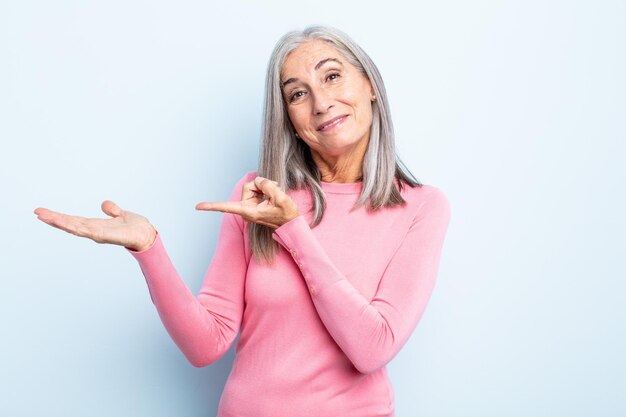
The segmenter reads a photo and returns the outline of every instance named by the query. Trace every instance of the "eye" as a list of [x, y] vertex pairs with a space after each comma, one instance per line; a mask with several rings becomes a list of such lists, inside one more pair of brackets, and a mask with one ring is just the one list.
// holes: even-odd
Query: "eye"
[[289, 101], [292, 102], [298, 99], [304, 95], [305, 93], [305, 91], [301, 90], [297, 90], [293, 92], [292, 92], [290, 96], [289, 97]]
[[342, 76], [337, 72], [333, 72], [333, 73], [328, 74], [326, 78], [327, 81], [331, 81], [336, 79]]

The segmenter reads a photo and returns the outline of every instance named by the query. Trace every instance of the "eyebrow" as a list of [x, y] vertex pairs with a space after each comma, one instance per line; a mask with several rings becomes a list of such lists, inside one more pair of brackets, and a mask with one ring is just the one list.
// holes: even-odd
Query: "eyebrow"
[[328, 62], [335, 62], [343, 66], [342, 62], [339, 60], [335, 58], [327, 58], [322, 60], [313, 68], [316, 70], [317, 70], [322, 67], [322, 66]]
[[[318, 70], [324, 65], [329, 62], [335, 62], [342, 66], [343, 66], [343, 63], [339, 60], [335, 58], [325, 58], [317, 63], [314, 68], [314, 70]], [[299, 80], [296, 78], [290, 78], [281, 83], [281, 88], [283, 88], [287, 85], [295, 82]]]

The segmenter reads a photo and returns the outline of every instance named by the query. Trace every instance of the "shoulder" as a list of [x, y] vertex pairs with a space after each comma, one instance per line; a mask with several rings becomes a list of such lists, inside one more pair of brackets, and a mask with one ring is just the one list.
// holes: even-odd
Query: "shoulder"
[[401, 193], [406, 202], [406, 209], [411, 212], [415, 220], [426, 217], [437, 217], [444, 221], [449, 220], [451, 211], [450, 202], [445, 193], [439, 188], [435, 186], [426, 184], [419, 186], [412, 187], [405, 184]]
[[449, 205], [449, 201], [444, 191], [434, 185], [424, 184], [420, 186], [411, 187], [411, 186], [404, 184], [401, 194], [402, 196], [408, 203], [421, 205], [425, 204], [434, 205]]
[[257, 171], [250, 171], [246, 173], [245, 173], [238, 182], [237, 185], [239, 185], [243, 186], [244, 183], [249, 182], [254, 180], [258, 175]]

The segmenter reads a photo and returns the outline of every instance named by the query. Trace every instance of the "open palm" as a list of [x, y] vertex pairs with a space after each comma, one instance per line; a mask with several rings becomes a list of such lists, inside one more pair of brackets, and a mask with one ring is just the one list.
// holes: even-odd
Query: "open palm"
[[156, 236], [156, 230], [145, 217], [132, 212], [123, 210], [112, 201], [106, 200], [101, 205], [102, 211], [112, 217], [107, 219], [89, 218], [64, 214], [44, 208], [38, 208], [34, 211], [40, 220], [52, 226], [77, 236], [88, 238], [98, 243], [105, 243], [123, 246], [132, 250], [141, 251], [150, 247]]

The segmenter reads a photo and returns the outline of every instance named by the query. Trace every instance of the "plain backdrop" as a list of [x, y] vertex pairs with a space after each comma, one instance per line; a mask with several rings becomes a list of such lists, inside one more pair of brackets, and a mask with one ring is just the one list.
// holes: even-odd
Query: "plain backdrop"
[[399, 154], [418, 178], [445, 191], [453, 210], [435, 293], [414, 335], [388, 367], [396, 393], [397, 417], [489, 417], [622, 416], [626, 414], [625, 250], [626, 62], [626, 3], [622, 1], [350, 1], [333, 2], [153, 0], [71, 1], [2, 0], [0, 6], [0, 166], [2, 199], [0, 229], [0, 416], [213, 416], [232, 361], [232, 351], [211, 367], [197, 369], [189, 365], [163, 329], [137, 264], [125, 250], [76, 238], [38, 222], [31, 211], [40, 206], [87, 216], [100, 216], [100, 201], [111, 198], [124, 208], [144, 214], [157, 226], [173, 261], [191, 289], [197, 293], [214, 250], [221, 215], [194, 211], [196, 202], [225, 200], [238, 178], [256, 167], [266, 63], [275, 42], [286, 31], [317, 23], [335, 26], [350, 34], [375, 60], [386, 82], [395, 122]]

